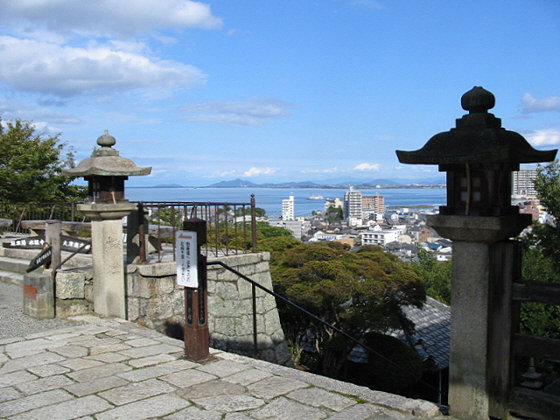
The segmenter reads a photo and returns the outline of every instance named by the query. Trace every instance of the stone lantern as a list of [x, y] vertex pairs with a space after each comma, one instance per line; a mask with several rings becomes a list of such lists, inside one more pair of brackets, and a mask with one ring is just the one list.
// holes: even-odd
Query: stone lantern
[[512, 172], [519, 170], [520, 163], [532, 163], [553, 161], [557, 150], [547, 151], [537, 151], [518, 133], [506, 130], [501, 127], [501, 120], [487, 111], [495, 106], [495, 96], [481, 87], [475, 87], [462, 96], [461, 101], [462, 108], [470, 112], [456, 121], [456, 128], [435, 135], [418, 151], [396, 151], [400, 162], [412, 164], [439, 164], [439, 170], [447, 172], [447, 206], [440, 207], [440, 215], [452, 215], [501, 216], [518, 214], [518, 208], [511, 205], [511, 184]]
[[141, 168], [129, 159], [121, 157], [116, 149], [111, 148], [117, 141], [107, 131], [97, 139], [97, 144], [102, 147], [95, 149], [90, 158], [82, 160], [77, 167], [63, 170], [64, 175], [83, 178], [88, 181], [88, 200], [83, 204], [78, 205], [78, 209], [92, 220], [92, 245], [94, 280], [94, 311], [102, 315], [126, 318], [124, 271], [122, 233], [122, 219], [133, 211], [137, 207], [125, 199], [124, 181], [130, 176], [151, 174], [151, 167]]
[[495, 105], [494, 95], [480, 87], [475, 87], [461, 97], [461, 106], [470, 113], [456, 120], [456, 128], [435, 135], [418, 151], [396, 151], [400, 163], [419, 164], [437, 164], [447, 175], [447, 206], [441, 206], [439, 214], [429, 216], [427, 223], [443, 236], [453, 241], [451, 309], [451, 344], [449, 382], [449, 395], [450, 413], [454, 416], [467, 419], [507, 418], [506, 401], [511, 380], [509, 376], [510, 342], [513, 326], [511, 315], [512, 282], [520, 277], [520, 250], [517, 242], [509, 240], [531, 224], [531, 215], [519, 214], [518, 208], [511, 205], [512, 172], [518, 170], [521, 163], [535, 163], [555, 160], [556, 150], [540, 151], [533, 149], [522, 136], [501, 127], [501, 121], [487, 111]]

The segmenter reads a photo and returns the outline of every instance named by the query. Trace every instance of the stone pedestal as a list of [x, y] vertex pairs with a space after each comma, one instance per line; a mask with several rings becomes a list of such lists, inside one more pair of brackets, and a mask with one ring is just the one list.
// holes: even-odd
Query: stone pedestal
[[79, 205], [78, 209], [92, 219], [92, 249], [94, 277], [93, 282], [93, 291], [94, 311], [100, 315], [126, 318], [126, 293], [124, 273], [124, 260], [122, 219], [135, 209], [135, 205], [126, 201], [115, 204], [87, 204]]
[[51, 319], [55, 317], [55, 308], [54, 285], [52, 276], [44, 273], [28, 273], [24, 275], [23, 286], [23, 313], [37, 319]]
[[[488, 343], [493, 341], [489, 333], [489, 328], [496, 302], [491, 292], [497, 286], [493, 283], [504, 280], [493, 274], [500, 271], [504, 268], [494, 266], [505, 262], [496, 262], [493, 251], [497, 243], [516, 235], [532, 222], [529, 215], [514, 215], [497, 217], [451, 216], [436, 215], [428, 217], [428, 224], [443, 236], [453, 241], [451, 315], [451, 348], [449, 382], [449, 398], [450, 414], [459, 418], [470, 419], [489, 419], [490, 396], [489, 357], [493, 352]], [[514, 264], [509, 260], [506, 264]]]

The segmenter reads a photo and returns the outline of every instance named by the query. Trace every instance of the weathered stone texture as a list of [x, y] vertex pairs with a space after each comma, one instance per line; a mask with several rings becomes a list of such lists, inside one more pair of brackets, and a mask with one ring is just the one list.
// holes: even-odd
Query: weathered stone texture
[[[176, 335], [179, 339], [182, 333], [178, 332], [184, 322], [184, 288], [176, 284], [176, 263], [136, 264], [127, 265], [127, 314], [129, 320], [167, 334], [172, 326]], [[247, 355], [253, 355], [253, 322], [252, 287], [250, 283], [220, 266], [208, 266], [208, 322], [212, 346], [227, 351], [234, 351]], [[277, 363], [292, 364], [285, 342], [276, 306], [275, 298], [256, 287], [256, 302], [258, 339], [260, 358]], [[93, 307], [93, 279], [92, 270], [80, 272], [59, 272], [57, 276], [57, 316], [64, 317], [91, 312]], [[272, 290], [272, 281], [269, 269], [270, 253], [256, 253], [221, 257], [221, 261], [249, 277], [267, 289]]]

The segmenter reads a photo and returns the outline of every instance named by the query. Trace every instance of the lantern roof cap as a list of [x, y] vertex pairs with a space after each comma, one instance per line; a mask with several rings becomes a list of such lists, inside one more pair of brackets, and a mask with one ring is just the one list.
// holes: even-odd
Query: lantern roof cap
[[461, 107], [470, 112], [456, 120], [456, 127], [448, 131], [434, 135], [421, 149], [414, 151], [396, 151], [400, 163], [423, 164], [507, 163], [513, 164], [545, 162], [554, 160], [557, 150], [541, 151], [534, 149], [523, 136], [515, 132], [506, 130], [501, 127], [501, 120], [487, 111], [495, 106], [495, 98], [492, 93], [479, 86], [475, 87], [464, 94], [461, 99]]
[[97, 144], [101, 147], [94, 150], [90, 158], [86, 158], [79, 163], [77, 167], [63, 170], [64, 175], [76, 177], [101, 176], [126, 176], [147, 175], [151, 173], [151, 167], [139, 167], [131, 160], [120, 156], [118, 150], [111, 148], [116, 143], [116, 139], [109, 134], [108, 130], [105, 130], [104, 134], [98, 137]]

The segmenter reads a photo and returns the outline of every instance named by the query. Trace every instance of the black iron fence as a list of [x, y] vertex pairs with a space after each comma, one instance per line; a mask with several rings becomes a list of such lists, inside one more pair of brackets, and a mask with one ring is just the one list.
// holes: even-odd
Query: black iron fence
[[[154, 248], [160, 262], [166, 249], [175, 256], [174, 248], [176, 232], [182, 229], [183, 221], [196, 217], [205, 220], [207, 224], [208, 240], [205, 246], [206, 253], [221, 256], [256, 251], [257, 245], [255, 199], [253, 194], [249, 202], [234, 203], [226, 202], [134, 202], [137, 206], [137, 214], [128, 218], [124, 225], [127, 235], [132, 227], [128, 225], [133, 219], [135, 224], [143, 220], [142, 226], [134, 226], [134, 231], [138, 232], [140, 227], [154, 245]], [[78, 236], [89, 236], [91, 229], [90, 220], [78, 210], [78, 202], [55, 202], [51, 203], [0, 203], [0, 232], [6, 234], [27, 234], [32, 230], [44, 230], [44, 221], [49, 220], [59, 220], [63, 222], [63, 231]], [[141, 249], [140, 261], [147, 261], [148, 246]], [[144, 217], [139, 216], [140, 211]]]
[[[249, 203], [209, 202], [137, 202], [138, 210], [144, 213], [144, 223], [142, 230], [158, 240], [159, 245], [168, 244], [173, 250], [173, 259], [175, 255], [175, 242], [176, 232], [182, 229], [183, 222], [189, 219], [197, 218], [207, 221], [207, 242], [204, 247], [205, 253], [217, 256], [237, 254], [247, 252], [255, 252], [257, 247], [255, 199], [253, 194]], [[163, 245], [158, 248], [163, 250]], [[142, 220], [140, 214], [138, 220]]]

